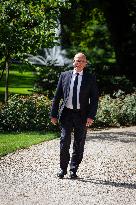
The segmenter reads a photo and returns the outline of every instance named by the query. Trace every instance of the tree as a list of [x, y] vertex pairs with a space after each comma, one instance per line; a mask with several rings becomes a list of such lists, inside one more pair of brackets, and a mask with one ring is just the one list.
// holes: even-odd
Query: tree
[[112, 63], [116, 61], [115, 58], [115, 53], [111, 42], [110, 35], [109, 31], [108, 30], [106, 20], [103, 13], [101, 9], [97, 8], [96, 9], [96, 5], [88, 6], [93, 3], [92, 2], [91, 0], [90, 2], [86, 0], [86, 4], [82, 2], [77, 3], [79, 4], [74, 4], [72, 8], [66, 12], [62, 10], [62, 16], [61, 20], [62, 26], [62, 43], [66, 49], [68, 49], [71, 56], [76, 52], [81, 50], [82, 51], [86, 53], [87, 57], [92, 64], [96, 64], [100, 63], [101, 64]]
[[12, 60], [15, 56], [20, 58], [18, 59], [23, 59], [25, 53], [32, 53], [32, 54], [36, 53], [39, 48], [50, 47], [54, 45], [56, 37], [55, 36], [55, 29], [58, 17], [58, 13], [60, 8], [64, 6], [68, 6], [67, 1], [53, 0], [36, 0], [38, 1], [33, 0], [27, 1], [29, 0], [7, 0], [5, 1], [1, 1], [0, 4], [0, 45], [1, 45], [0, 49], [1, 59], [5, 62], [6, 74], [6, 81], [5, 102], [8, 98], [8, 83], [9, 69], [11, 62], [11, 58]]
[[[72, 5], [70, 10], [62, 11], [62, 16], [61, 20], [62, 24], [62, 41], [66, 48], [68, 48], [74, 44], [75, 49], [80, 48], [80, 45], [84, 45], [88, 49], [87, 52], [91, 49], [92, 43], [96, 43], [98, 49], [95, 50], [100, 51], [100, 44], [105, 38], [106, 42], [105, 47], [102, 48], [107, 52], [107, 48], [113, 54], [115, 53], [116, 62], [117, 62], [116, 70], [118, 74], [127, 76], [130, 81], [135, 82], [136, 68], [136, 57], [135, 59], [136, 53], [136, 0], [122, 0], [118, 1], [112, 0], [83, 0], [85, 1], [79, 0], [71, 0]], [[99, 21], [99, 31], [96, 22], [93, 22], [91, 14], [95, 8], [99, 9], [103, 14], [104, 21]], [[98, 39], [96, 35], [92, 40], [92, 32], [100, 31], [100, 26], [102, 30]], [[114, 59], [114, 55], [108, 55], [107, 58]], [[99, 52], [95, 56], [96, 61], [99, 57]], [[84, 39], [85, 45], [82, 40], [84, 36], [88, 38]], [[86, 45], [86, 39], [90, 43]], [[108, 41], [106, 40], [108, 36]], [[103, 59], [101, 58], [101, 63]], [[105, 24], [105, 28], [103, 27]], [[82, 31], [84, 35], [82, 35]]]
[[136, 0], [122, 0], [118, 1], [110, 0], [101, 0], [103, 1], [99, 1], [99, 4], [104, 13], [111, 36], [112, 42], [115, 50], [116, 58], [117, 62], [119, 66], [119, 70], [120, 74], [125, 74], [128, 78], [134, 82], [135, 82], [136, 66], [136, 57], [135, 59], [136, 53]]

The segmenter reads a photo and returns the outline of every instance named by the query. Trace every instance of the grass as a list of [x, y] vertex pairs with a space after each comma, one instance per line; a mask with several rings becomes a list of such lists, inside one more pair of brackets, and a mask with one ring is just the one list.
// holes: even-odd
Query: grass
[[[14, 152], [19, 149], [22, 149], [30, 147], [32, 145], [40, 143], [44, 141], [50, 140], [56, 138], [58, 134], [54, 133], [44, 133], [34, 132], [30, 132], [28, 133], [0, 133], [0, 157], [1, 157], [10, 153]], [[23, 95], [32, 93], [35, 79], [35, 76], [32, 71], [26, 71], [20, 72], [16, 70], [10, 70], [9, 75], [9, 95], [12, 94], [23, 94]], [[4, 101], [5, 85], [5, 72], [4, 75], [1, 81], [0, 82], [0, 101]]]
[[10, 153], [12, 153], [19, 149], [22, 149], [30, 147], [32, 145], [40, 143], [44, 141], [48, 141], [54, 139], [58, 137], [58, 134], [56, 133], [44, 133], [34, 132], [30, 132], [28, 133], [0, 133], [0, 157], [4, 156]]
[[[35, 78], [34, 74], [30, 71], [29, 72], [27, 71], [21, 72], [14, 70], [10, 70], [9, 75], [9, 94], [30, 94], [32, 93], [34, 84]], [[0, 91], [1, 99], [4, 99], [5, 85], [5, 72], [4, 75], [1, 81], [0, 82]]]
[[[31, 132], [27, 133], [0, 133], [0, 157], [1, 157], [10, 153], [14, 152], [19, 149], [22, 149], [30, 147], [32, 145], [36, 144], [53, 139], [57, 137], [57, 133], [44, 133], [34, 132]], [[16, 70], [11, 69], [9, 72], [9, 95], [12, 94], [21, 94], [25, 95], [26, 94], [30, 94], [33, 92], [33, 88], [35, 79], [35, 76], [32, 71], [28, 70], [23, 70], [23, 72], [20, 72]], [[0, 82], [0, 101], [4, 101], [5, 85], [5, 72], [2, 79]]]

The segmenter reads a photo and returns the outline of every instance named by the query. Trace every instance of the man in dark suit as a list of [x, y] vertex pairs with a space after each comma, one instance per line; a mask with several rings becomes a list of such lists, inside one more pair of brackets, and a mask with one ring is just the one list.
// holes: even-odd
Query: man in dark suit
[[[95, 116], [97, 111], [98, 101], [98, 91], [95, 76], [86, 71], [86, 67], [87, 63], [86, 56], [82, 53], [77, 53], [74, 58], [73, 65], [75, 70], [63, 72], [60, 77], [55, 95], [53, 100], [51, 112], [51, 121], [55, 126], [59, 118], [61, 128], [60, 147], [60, 170], [57, 174], [58, 178], [63, 178], [67, 173], [67, 168], [70, 161], [70, 179], [78, 178], [76, 173], [81, 162], [83, 157], [84, 147], [86, 137], [87, 127], [92, 125]], [[71, 134], [74, 129], [74, 134], [73, 151], [71, 161], [70, 160], [70, 155], [69, 151], [71, 142]], [[63, 100], [60, 107], [61, 98]]]

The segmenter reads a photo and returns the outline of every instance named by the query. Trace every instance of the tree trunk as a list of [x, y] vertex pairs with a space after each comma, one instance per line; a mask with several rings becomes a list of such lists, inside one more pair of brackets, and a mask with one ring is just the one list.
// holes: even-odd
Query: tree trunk
[[6, 68], [5, 66], [6, 73], [5, 86], [5, 103], [7, 103], [8, 99], [8, 85], [9, 71], [9, 60], [6, 60]]

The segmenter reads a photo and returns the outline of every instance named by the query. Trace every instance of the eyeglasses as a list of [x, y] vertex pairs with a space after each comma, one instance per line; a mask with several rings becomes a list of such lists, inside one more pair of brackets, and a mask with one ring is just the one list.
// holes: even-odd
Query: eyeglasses
[[73, 64], [75, 62], [81, 63], [85, 63], [87, 61], [79, 60], [73, 60]]

